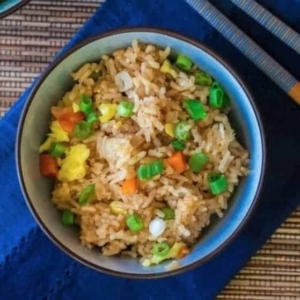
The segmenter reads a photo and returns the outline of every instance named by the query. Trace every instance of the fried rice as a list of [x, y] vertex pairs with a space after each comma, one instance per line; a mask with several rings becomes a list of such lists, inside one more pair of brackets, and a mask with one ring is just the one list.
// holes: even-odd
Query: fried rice
[[[170, 48], [162, 49], [154, 45], [133, 41], [131, 46], [101, 57], [99, 62], [87, 63], [71, 75], [75, 82], [73, 88], [65, 94], [56, 107], [52, 108], [53, 119], [50, 125], [50, 133], [40, 149], [41, 155], [50, 155], [52, 143], [62, 143], [66, 148], [64, 155], [54, 155], [57, 166], [56, 172], [42, 175], [56, 177], [52, 198], [54, 206], [63, 212], [67, 211], [77, 226], [81, 243], [88, 248], [96, 247], [105, 256], [124, 255], [140, 259], [144, 266], [149, 266], [164, 260], [156, 245], [165, 246], [169, 254], [164, 258], [180, 258], [187, 254], [200, 236], [203, 229], [208, 226], [213, 215], [222, 217], [227, 208], [228, 202], [240, 180], [248, 174], [249, 156], [248, 151], [236, 140], [235, 133], [228, 118], [229, 107], [222, 109], [212, 107], [209, 102], [211, 85], [198, 85], [194, 74], [200, 69], [195, 65], [188, 71], [182, 71], [172, 60]], [[69, 132], [66, 125], [67, 115], [63, 118], [58, 111], [71, 111], [85, 119], [80, 102], [84, 96], [92, 100], [93, 113], [99, 118], [91, 123], [91, 130], [88, 136], [81, 136], [73, 132], [78, 124], [74, 121]], [[175, 150], [172, 142], [176, 139], [174, 128], [181, 120], [190, 125], [189, 138], [182, 143], [184, 150]], [[205, 117], [200, 120], [194, 120], [183, 104], [184, 99], [193, 99], [200, 102], [205, 111]], [[162, 162], [163, 170], [146, 179], [139, 176], [137, 171], [141, 165], [148, 165], [158, 161]], [[210, 179], [211, 174], [222, 174], [227, 180], [226, 190], [215, 194], [211, 192]], [[203, 153], [209, 160], [199, 172], [193, 172], [188, 160], [196, 153]], [[124, 99], [132, 104], [132, 115], [125, 117], [119, 116], [117, 108]], [[180, 151], [184, 169], [179, 171], [169, 158]], [[87, 187], [92, 187], [90, 197], [81, 203], [82, 191]], [[128, 219], [131, 216], [135, 222], [141, 221], [143, 225], [133, 228]], [[124, 189], [124, 182], [134, 181], [134, 186], [130, 185], [129, 192]], [[170, 218], [165, 218], [164, 207], [172, 212]]]

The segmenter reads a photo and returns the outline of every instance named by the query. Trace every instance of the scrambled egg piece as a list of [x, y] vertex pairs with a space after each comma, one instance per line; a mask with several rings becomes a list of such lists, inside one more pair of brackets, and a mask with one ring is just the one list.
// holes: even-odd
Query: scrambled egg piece
[[40, 145], [39, 150], [40, 153], [47, 151], [50, 149], [52, 143], [56, 141], [55, 140], [53, 137], [48, 137], [44, 143]]
[[67, 154], [65, 159], [62, 161], [61, 168], [58, 173], [58, 177], [57, 175], [58, 180], [65, 181], [72, 181], [77, 180], [83, 178], [86, 174], [86, 161], [88, 158], [90, 154], [90, 150], [84, 145], [82, 144], [78, 144], [80, 145], [71, 146], [70, 149]]
[[48, 134], [48, 137], [43, 144], [40, 145], [39, 150], [40, 153], [44, 152], [49, 150], [52, 143], [55, 142], [65, 142], [69, 141], [69, 137], [67, 132], [65, 132], [61, 126], [58, 121], [53, 121], [50, 126], [51, 132], [52, 133]]
[[67, 132], [63, 130], [63, 129], [59, 123], [58, 121], [53, 121], [50, 127], [51, 131], [51, 132], [48, 136], [53, 138], [55, 141], [56, 142], [65, 142], [69, 141], [69, 137]]

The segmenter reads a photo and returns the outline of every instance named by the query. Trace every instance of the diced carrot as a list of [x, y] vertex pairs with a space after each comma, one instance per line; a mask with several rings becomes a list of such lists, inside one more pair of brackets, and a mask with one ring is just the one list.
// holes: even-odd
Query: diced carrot
[[184, 157], [183, 152], [177, 151], [179, 152], [175, 152], [172, 156], [167, 159], [167, 162], [176, 172], [180, 173], [184, 171], [185, 171], [186, 167], [186, 162]]
[[134, 178], [125, 180], [122, 184], [122, 193], [124, 194], [131, 195], [133, 194], [137, 191], [138, 187], [138, 181], [136, 177]]
[[81, 122], [84, 118], [84, 114], [82, 112], [78, 111], [79, 112], [74, 112], [72, 107], [63, 107], [65, 108], [57, 107], [52, 107], [51, 110], [51, 112], [53, 116], [56, 120], [67, 119], [73, 122], [73, 123], [77, 123]]
[[81, 112], [73, 112], [70, 114], [66, 115], [66, 119], [67, 119], [76, 124], [79, 123], [84, 120], [84, 116], [85, 117], [83, 113]]
[[58, 121], [62, 128], [62, 129], [68, 133], [72, 133], [74, 129], [75, 123], [74, 123], [69, 120], [65, 119], [61, 119]]
[[185, 245], [183, 245], [179, 250], [176, 256], [177, 259], [180, 259], [187, 255], [189, 252], [189, 250], [187, 246]]
[[73, 113], [73, 108], [71, 107], [67, 107], [61, 108], [63, 107], [53, 106], [55, 107], [51, 107], [51, 112], [53, 116], [56, 120], [58, 120], [64, 117], [65, 117], [66, 114]]
[[40, 172], [42, 176], [49, 177], [55, 177], [58, 173], [58, 166], [56, 158], [48, 154], [41, 154], [39, 160]]
[[61, 126], [66, 132], [71, 133], [73, 132], [75, 124], [80, 123], [84, 118], [84, 114], [81, 112], [74, 112], [72, 107], [67, 107], [63, 108], [59, 107], [51, 107], [51, 112], [54, 118], [59, 121], [59, 122]]

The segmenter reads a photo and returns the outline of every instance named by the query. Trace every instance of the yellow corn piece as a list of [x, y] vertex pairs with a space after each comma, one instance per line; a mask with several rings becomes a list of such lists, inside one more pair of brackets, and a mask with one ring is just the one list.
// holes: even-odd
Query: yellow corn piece
[[49, 150], [51, 145], [55, 140], [54, 138], [50, 137], [48, 137], [43, 144], [40, 145], [39, 149], [39, 153], [41, 153]]
[[165, 60], [163, 63], [163, 64], [160, 69], [161, 71], [161, 72], [165, 73], [169, 73], [169, 72], [171, 68], [171, 64], [169, 60]]
[[169, 60], [165, 60], [163, 64], [160, 69], [161, 71], [161, 72], [169, 74], [174, 78], [177, 78], [178, 75], [176, 71], [173, 69]]
[[126, 213], [126, 209], [124, 207], [123, 203], [120, 201], [114, 201], [112, 202], [111, 202], [109, 206], [110, 206], [111, 211], [115, 214], [121, 214], [125, 215]]
[[78, 112], [79, 111], [80, 111], [79, 105], [77, 103], [73, 103], [72, 106], [74, 113]]
[[117, 109], [117, 105], [115, 104], [101, 104], [99, 107], [99, 111], [101, 112], [102, 116], [99, 117], [99, 120], [103, 123], [107, 122], [113, 118], [116, 114]]
[[169, 136], [173, 137], [175, 136], [174, 134], [174, 130], [175, 124], [171, 123], [166, 123], [165, 126], [165, 131]]

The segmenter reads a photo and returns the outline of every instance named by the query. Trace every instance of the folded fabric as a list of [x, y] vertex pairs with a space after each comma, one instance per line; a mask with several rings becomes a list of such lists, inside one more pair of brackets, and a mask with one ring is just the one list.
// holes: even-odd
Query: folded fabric
[[[300, 109], [277, 87], [232, 46], [218, 34], [182, 0], [150, 0], [146, 1], [134, 0], [108, 0], [81, 29], [58, 55], [86, 38], [110, 29], [127, 26], [152, 26], [174, 30], [208, 44], [231, 63], [249, 85], [263, 120], [267, 142], [267, 175], [259, 204], [250, 222], [234, 241], [215, 258], [198, 269], [171, 278], [145, 281], [116, 278], [93, 271], [74, 261], [59, 250], [41, 231], [29, 213], [19, 187], [15, 163], [14, 148], [18, 121], [24, 104], [31, 90], [26, 91], [14, 106], [0, 122], [0, 180], [1, 184], [0, 217], [0, 299], [93, 299], [97, 297], [108, 299], [214, 299], [224, 286], [258, 249], [287, 216], [300, 204], [300, 192], [296, 189], [300, 172], [299, 164], [300, 142], [300, 133], [297, 129], [300, 123]], [[296, 76], [300, 77], [300, 70], [295, 63], [299, 57], [226, 1], [214, 0], [212, 2], [228, 14], [232, 20], [253, 37], [268, 51]], [[279, 0], [273, 1], [261, 0], [260, 3], [273, 10], [283, 19], [300, 30], [299, 20], [300, 2], [296, 0]]]

